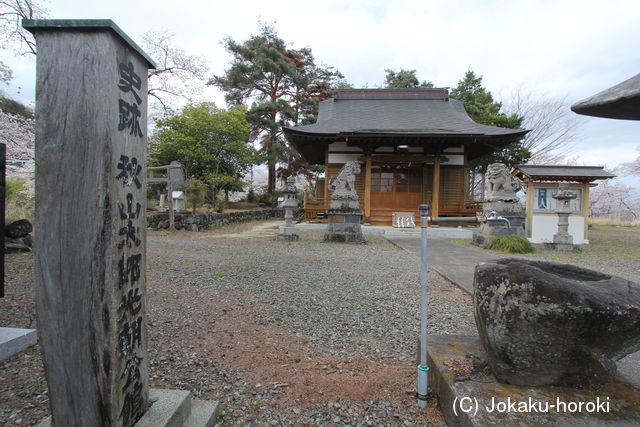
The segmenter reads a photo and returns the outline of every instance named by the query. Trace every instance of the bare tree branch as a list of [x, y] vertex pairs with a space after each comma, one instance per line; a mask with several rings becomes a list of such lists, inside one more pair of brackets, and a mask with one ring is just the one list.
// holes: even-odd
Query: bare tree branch
[[29, 54], [36, 55], [36, 44], [32, 34], [22, 27], [22, 19], [40, 19], [45, 18], [48, 14], [47, 10], [32, 0], [0, 0], [0, 40], [2, 40], [2, 49], [7, 49], [9, 45], [13, 51], [20, 55]]
[[157, 100], [163, 110], [167, 110], [169, 104], [180, 100], [193, 101], [198, 98], [206, 84], [208, 68], [203, 57], [188, 54], [185, 50], [174, 47], [173, 42], [174, 35], [165, 30], [147, 32], [142, 39], [142, 48], [156, 61], [157, 69], [148, 71], [149, 87], [148, 94]]
[[578, 134], [582, 119], [571, 112], [566, 96], [559, 98], [543, 93], [539, 93], [532, 90], [525, 90], [523, 86], [519, 86], [512, 95], [505, 98], [502, 109], [508, 114], [515, 114], [524, 117], [523, 127], [530, 130], [525, 138], [524, 145], [532, 154], [529, 163], [542, 164], [553, 164], [566, 163], [566, 157], [572, 153]]

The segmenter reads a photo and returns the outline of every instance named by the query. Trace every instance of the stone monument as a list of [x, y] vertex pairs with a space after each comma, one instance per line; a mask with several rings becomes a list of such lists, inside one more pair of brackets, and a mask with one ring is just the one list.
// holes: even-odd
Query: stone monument
[[363, 213], [359, 208], [359, 199], [355, 187], [355, 176], [361, 172], [360, 162], [356, 161], [349, 161], [343, 166], [338, 174], [330, 180], [328, 187], [332, 192], [330, 208], [327, 212], [328, 224], [323, 241], [328, 242], [359, 243], [365, 243], [360, 224]]
[[168, 178], [171, 182], [171, 187], [173, 191], [185, 191], [185, 179], [184, 170], [182, 166], [179, 162], [174, 160], [170, 164], [172, 167], [167, 170]]
[[640, 349], [640, 284], [621, 278], [566, 264], [510, 258], [478, 264], [474, 278], [474, 313], [479, 336], [488, 356], [489, 365], [498, 381], [521, 386], [540, 386], [599, 387], [611, 380], [616, 372], [616, 361]]
[[287, 177], [287, 183], [283, 190], [284, 200], [282, 204], [285, 210], [284, 220], [285, 218], [285, 225], [279, 227], [279, 233], [276, 237], [276, 240], [284, 240], [295, 241], [299, 240], [298, 230], [293, 223], [293, 209], [298, 207], [298, 202], [295, 196], [299, 192], [295, 185], [295, 178], [291, 177]]
[[495, 163], [487, 166], [486, 181], [489, 190], [486, 202], [483, 203], [483, 208], [487, 216], [487, 221], [480, 225], [479, 234], [474, 236], [474, 243], [480, 246], [486, 247], [492, 236], [501, 235], [524, 235], [525, 214], [521, 205], [517, 199], [516, 193], [520, 187], [518, 180], [511, 175], [506, 165], [501, 163]]
[[[163, 408], [170, 409], [162, 391], [149, 391], [146, 316], [146, 190], [147, 76], [149, 68], [156, 68], [154, 63], [112, 20], [25, 20], [22, 25], [34, 34], [37, 43], [36, 120], [36, 272], [35, 295], [39, 338], [48, 386], [52, 426], [131, 426], [140, 420], [145, 425], [167, 425], [153, 416]], [[188, 411], [180, 409], [181, 421], [189, 416]]]
[[552, 198], [557, 199], [557, 205], [556, 212], [558, 215], [558, 232], [553, 237], [553, 244], [546, 244], [553, 247], [558, 251], [571, 251], [577, 248], [573, 243], [573, 236], [568, 232], [569, 222], [569, 216], [572, 211], [570, 204], [570, 200], [577, 198], [577, 194], [569, 190], [569, 183], [563, 182], [559, 184], [559, 190], [552, 195]]

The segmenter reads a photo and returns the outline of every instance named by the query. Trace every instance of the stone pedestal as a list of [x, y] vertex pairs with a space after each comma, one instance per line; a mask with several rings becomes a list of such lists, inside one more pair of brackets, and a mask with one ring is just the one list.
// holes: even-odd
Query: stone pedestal
[[475, 235], [473, 240], [476, 245], [486, 248], [493, 236], [508, 235], [518, 235], [525, 236], [525, 223], [526, 217], [521, 205], [517, 202], [505, 201], [492, 201], [484, 203], [484, 208], [485, 212], [491, 213], [495, 212], [495, 217], [500, 217], [505, 219], [494, 219], [488, 218], [487, 221], [480, 225], [479, 234]]
[[568, 228], [569, 224], [568, 220], [569, 214], [568, 212], [558, 212], [559, 219], [558, 224], [558, 233], [554, 234], [553, 238], [553, 242], [552, 246], [558, 251], [572, 251], [577, 247], [573, 243], [573, 236], [568, 233]]
[[298, 230], [293, 223], [293, 208], [297, 207], [297, 202], [296, 204], [288, 202], [284, 202], [285, 214], [285, 225], [279, 227], [279, 233], [276, 237], [276, 240], [280, 240], [297, 241], [299, 240]]
[[357, 209], [351, 210], [335, 209], [331, 209], [327, 211], [328, 221], [328, 226], [323, 239], [324, 242], [357, 243], [366, 243], [361, 228], [360, 224], [363, 212]]

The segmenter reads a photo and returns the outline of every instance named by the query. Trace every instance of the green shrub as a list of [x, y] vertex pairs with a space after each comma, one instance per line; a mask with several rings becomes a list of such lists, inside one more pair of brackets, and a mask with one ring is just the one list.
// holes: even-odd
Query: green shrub
[[500, 236], [497, 236], [492, 239], [489, 244], [489, 249], [504, 252], [521, 254], [534, 252], [534, 249], [532, 245], [525, 237], [517, 235], [504, 235]]
[[15, 220], [20, 219], [26, 219], [33, 220], [35, 204], [35, 198], [29, 194], [27, 186], [27, 180], [22, 178], [12, 177], [7, 177], [5, 185], [5, 214], [7, 219]]
[[205, 183], [195, 178], [191, 178], [186, 181], [185, 185], [185, 189], [187, 201], [192, 208], [192, 213], [195, 214], [197, 207], [201, 206], [204, 202], [207, 188]]
[[256, 201], [256, 195], [253, 189], [254, 188], [250, 188], [248, 192], [246, 197], [246, 201], [250, 203], [255, 203]]
[[261, 203], [263, 204], [270, 205], [275, 201], [273, 200], [277, 200], [277, 195], [273, 194], [266, 193], [262, 193], [262, 194], [257, 195], [256, 200], [257, 203]]
[[228, 203], [224, 200], [217, 202], [215, 209], [217, 213], [221, 213], [226, 209], [228, 209]]

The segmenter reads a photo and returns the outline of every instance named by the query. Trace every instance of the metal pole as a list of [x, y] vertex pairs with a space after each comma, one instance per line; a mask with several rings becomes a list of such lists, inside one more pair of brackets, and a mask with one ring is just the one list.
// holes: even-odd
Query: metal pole
[[428, 217], [430, 209], [429, 205], [420, 205], [419, 210], [421, 217], [421, 250], [420, 257], [421, 261], [420, 284], [420, 317], [421, 321], [420, 328], [420, 363], [418, 367], [418, 393], [417, 391], [418, 404], [420, 408], [425, 408], [427, 404], [427, 389], [428, 376], [427, 355], [427, 326], [428, 304], [428, 279], [427, 244], [427, 237]]

